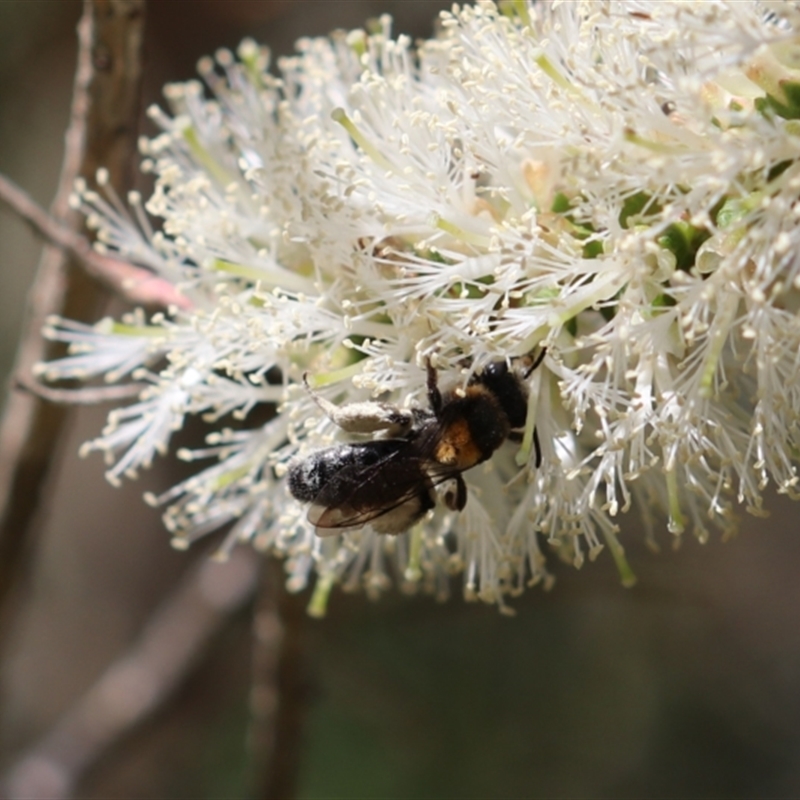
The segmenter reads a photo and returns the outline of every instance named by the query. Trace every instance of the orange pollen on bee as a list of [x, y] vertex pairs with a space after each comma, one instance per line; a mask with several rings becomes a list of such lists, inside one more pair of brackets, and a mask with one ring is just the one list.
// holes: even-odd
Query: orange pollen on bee
[[449, 425], [443, 433], [434, 453], [435, 459], [442, 464], [455, 467], [460, 470], [467, 470], [482, 460], [482, 455], [473, 440], [467, 422], [463, 420], [458, 420]]

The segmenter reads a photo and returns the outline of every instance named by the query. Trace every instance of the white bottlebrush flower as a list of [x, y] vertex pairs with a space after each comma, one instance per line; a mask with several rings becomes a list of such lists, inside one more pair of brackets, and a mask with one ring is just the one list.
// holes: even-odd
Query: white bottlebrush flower
[[[442, 15], [440, 35], [414, 48], [406, 37], [391, 39], [388, 18], [376, 30], [298, 42], [298, 56], [280, 60], [276, 76], [268, 71], [268, 53], [248, 41], [199, 65], [213, 100], [197, 82], [167, 87], [171, 113], [152, 112], [163, 132], [141, 146], [157, 188], [144, 208], [161, 222], [152, 229], [135, 195], [133, 217], [114, 199], [81, 189], [79, 198], [106, 251], [150, 269], [179, 286], [187, 306], [88, 327], [57, 320], [46, 334], [70, 345], [68, 356], [41, 366], [48, 379], [94, 376], [146, 381], [139, 401], [112, 413], [101, 436], [86, 446], [110, 457], [109, 479], [134, 473], [164, 451], [187, 414], [202, 414], [212, 427], [205, 448], [178, 455], [211, 464], [158, 499], [177, 547], [229, 523], [227, 546], [244, 539], [287, 557], [291, 588], [299, 589], [316, 573], [312, 613], [320, 613], [334, 584], [380, 592], [392, 581], [447, 595], [454, 574], [462, 574], [465, 594], [501, 604], [529, 583], [549, 580], [542, 551], [554, 549], [577, 566], [608, 545], [627, 583], [633, 579], [616, 536], [616, 516], [634, 506], [649, 522], [660, 512], [674, 536], [688, 529], [705, 540], [709, 524], [728, 529], [735, 504], [758, 512], [766, 485], [791, 494], [797, 481], [800, 397], [800, 12], [794, 4], [731, 1], [529, 3], [521, 0], [497, 6], [484, 2]], [[404, 535], [378, 535], [370, 526], [321, 539], [284, 485], [288, 461], [344, 437], [301, 386], [304, 371], [322, 396], [338, 404], [376, 399], [426, 407], [426, 358], [438, 367], [442, 384], [461, 382], [493, 361], [542, 351], [547, 358], [530, 376], [529, 420], [522, 445], [507, 444], [466, 476], [469, 502], [460, 514], [442, 504]], [[531, 441], [534, 421], [544, 457], [537, 469]]]

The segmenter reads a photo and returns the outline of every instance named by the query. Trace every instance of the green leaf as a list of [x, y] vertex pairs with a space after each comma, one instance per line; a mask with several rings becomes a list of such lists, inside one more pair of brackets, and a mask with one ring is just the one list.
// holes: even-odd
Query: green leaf
[[660, 204], [653, 200], [651, 195], [643, 191], [639, 191], [625, 199], [618, 218], [621, 226], [626, 229], [633, 225], [629, 223], [631, 217], [646, 216], [657, 213], [661, 208]]
[[756, 98], [754, 103], [757, 110], [766, 116], [773, 114], [785, 119], [800, 119], [800, 82], [786, 80], [780, 82], [780, 87], [787, 101], [778, 100], [775, 96], [768, 94], [762, 98]]
[[676, 259], [676, 268], [682, 271], [688, 271], [694, 266], [697, 252], [701, 244], [710, 237], [710, 233], [704, 228], [699, 228], [682, 221], [673, 224], [668, 227], [658, 241], [661, 246], [673, 253]]
[[599, 240], [592, 240], [584, 244], [582, 253], [584, 258], [589, 259], [593, 259], [603, 254], [604, 251], [603, 242]]
[[555, 213], [565, 213], [571, 211], [571, 203], [569, 198], [565, 193], [560, 192], [555, 195], [551, 208], [551, 211]]

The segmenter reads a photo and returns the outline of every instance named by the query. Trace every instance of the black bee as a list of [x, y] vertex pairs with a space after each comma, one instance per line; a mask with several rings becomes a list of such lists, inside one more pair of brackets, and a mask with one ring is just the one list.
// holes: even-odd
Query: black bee
[[[455, 486], [443, 495], [449, 509], [460, 512], [467, 502], [467, 489], [461, 473], [490, 458], [506, 439], [519, 439], [519, 431], [526, 425], [528, 388], [523, 382], [544, 358], [545, 350], [521, 374], [503, 359], [488, 364], [481, 374], [472, 377], [465, 388], [440, 392], [436, 369], [427, 362], [427, 392], [430, 409], [404, 410], [390, 404], [374, 402], [354, 403], [339, 407], [312, 392], [304, 376], [307, 389], [325, 414], [343, 430], [353, 433], [385, 432], [386, 437], [363, 442], [346, 443], [323, 449], [289, 465], [288, 489], [297, 500], [312, 503], [307, 516], [321, 536], [331, 535], [348, 528], [357, 528], [369, 523], [378, 533], [397, 534], [404, 532], [436, 505], [435, 486], [450, 480]], [[537, 468], [541, 461], [540, 445], [534, 428], [534, 440]]]

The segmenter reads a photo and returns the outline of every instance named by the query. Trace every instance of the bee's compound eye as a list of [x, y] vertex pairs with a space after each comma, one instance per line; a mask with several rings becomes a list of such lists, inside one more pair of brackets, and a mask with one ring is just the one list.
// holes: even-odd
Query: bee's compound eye
[[484, 369], [483, 373], [486, 377], [491, 378], [505, 376], [508, 372], [508, 366], [505, 360], [499, 360], [489, 363]]
[[475, 382], [482, 384], [492, 389], [503, 387], [518, 380], [514, 371], [510, 369], [506, 360], [497, 360], [486, 365], [481, 373], [475, 378]]

